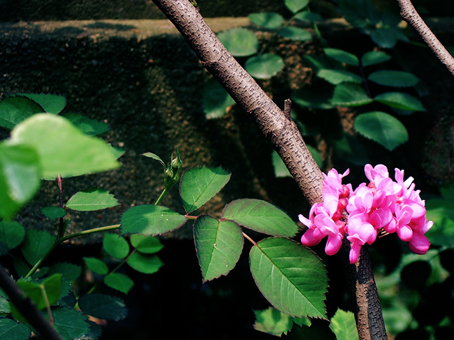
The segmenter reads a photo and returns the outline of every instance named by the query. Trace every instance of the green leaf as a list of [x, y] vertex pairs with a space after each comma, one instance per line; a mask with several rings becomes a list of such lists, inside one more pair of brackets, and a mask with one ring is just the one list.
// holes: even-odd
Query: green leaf
[[172, 231], [180, 227], [186, 223], [187, 219], [186, 217], [176, 212], [165, 207], [152, 205], [142, 205], [133, 207], [128, 210], [122, 215], [121, 222], [121, 234], [136, 234], [151, 235], [155, 236]]
[[339, 49], [329, 48], [324, 48], [324, 53], [331, 58], [339, 62], [349, 65], [355, 66], [359, 66], [359, 62], [358, 58], [354, 55], [345, 51]]
[[391, 59], [391, 56], [383, 52], [379, 51], [372, 51], [365, 53], [361, 58], [361, 63], [363, 67], [374, 65], [385, 62]]
[[341, 83], [335, 87], [333, 97], [331, 103], [336, 106], [361, 106], [366, 105], [374, 101], [370, 98], [365, 90], [361, 85], [353, 83]]
[[58, 308], [53, 308], [52, 312], [54, 320], [54, 325], [57, 331], [63, 338], [65, 340], [81, 339], [84, 335], [88, 333], [90, 329], [89, 323], [86, 321], [87, 317], [77, 310], [60, 307]]
[[[2, 296], [0, 296], [0, 314], [7, 314], [11, 313], [9, 302], [7, 299]], [[1, 317], [0, 320], [2, 320]], [[2, 334], [1, 331], [0, 334]]]
[[129, 253], [129, 245], [127, 241], [122, 237], [117, 234], [109, 233], [105, 233], [103, 240], [103, 249], [111, 256], [118, 259], [124, 259]]
[[332, 332], [327, 325], [321, 323], [319, 324], [314, 324], [309, 327], [305, 326], [301, 326], [295, 325], [292, 330], [287, 336], [288, 340], [312, 339], [323, 340], [337, 340], [335, 335]]
[[102, 275], [106, 275], [108, 272], [108, 268], [106, 264], [102, 261], [96, 258], [91, 258], [93, 257], [87, 258], [89, 257], [85, 257], [83, 258], [88, 268], [92, 271], [98, 274]]
[[221, 167], [213, 168], [204, 167], [200, 168], [195, 168], [187, 170], [183, 175], [180, 186], [180, 192], [185, 210], [189, 213], [198, 209], [199, 208], [217, 194], [228, 182], [231, 176], [231, 172], [225, 170]]
[[143, 254], [138, 252], [134, 252], [127, 260], [127, 264], [134, 269], [142, 273], [148, 274], [152, 274], [158, 271], [163, 264], [159, 257], [155, 255], [151, 254]]
[[375, 29], [371, 30], [370, 35], [373, 41], [379, 46], [385, 48], [394, 48], [394, 47], [398, 40], [407, 41], [409, 40], [402, 31], [397, 27], [389, 27], [387, 28], [383, 28]]
[[0, 335], [3, 340], [26, 340], [30, 337], [31, 333], [31, 329], [26, 325], [22, 323], [17, 323], [17, 322], [7, 318], [0, 318]]
[[104, 283], [108, 286], [121, 292], [125, 294], [127, 294], [132, 287], [133, 287], [134, 283], [129, 277], [123, 274], [119, 273], [112, 273], [104, 277]]
[[311, 87], [306, 87], [291, 96], [292, 101], [301, 106], [316, 109], [330, 109], [335, 106], [331, 103], [332, 91], [328, 91], [325, 89], [321, 89], [316, 86]]
[[297, 13], [298, 12], [307, 6], [309, 2], [309, 0], [285, 0], [285, 4], [288, 9], [293, 13]]
[[22, 253], [29, 264], [33, 266], [46, 254], [55, 243], [56, 237], [44, 231], [38, 230], [29, 229], [26, 233], [24, 241], [21, 246]]
[[41, 183], [41, 169], [39, 157], [36, 151], [33, 147], [25, 145], [12, 145], [5, 143], [0, 143], [0, 218], [11, 219], [19, 209], [29, 201], [35, 194], [39, 188]]
[[254, 329], [258, 331], [280, 337], [283, 334], [287, 334], [291, 330], [293, 325], [293, 321], [291, 317], [287, 315], [282, 313], [278, 310], [271, 307], [267, 308], [269, 309], [259, 311], [254, 309], [255, 318]]
[[203, 92], [203, 105], [205, 114], [207, 119], [219, 118], [225, 115], [229, 108], [235, 104], [235, 102], [225, 89], [219, 83], [216, 79], [212, 78], [205, 84]]
[[277, 309], [290, 316], [299, 317], [303, 316], [326, 319], [325, 307], [323, 302], [327, 291], [328, 281], [326, 270], [320, 259], [308, 249], [288, 239], [282, 238], [267, 238], [254, 245], [250, 252], [250, 268], [255, 281], [259, 289], [266, 299]]
[[304, 21], [310, 21], [312, 22], [317, 21], [321, 21], [324, 19], [317, 13], [315, 13], [308, 10], [306, 10], [296, 14], [293, 18], [297, 20]]
[[92, 136], [99, 135], [106, 132], [110, 130], [110, 125], [104, 122], [100, 122], [94, 119], [91, 119], [83, 115], [76, 113], [67, 113], [61, 116], [67, 119], [80, 130], [86, 134]]
[[258, 39], [253, 32], [244, 28], [235, 28], [222, 32], [217, 35], [218, 38], [221, 42], [232, 55], [236, 57], [243, 57], [252, 55], [257, 53], [259, 44]]
[[298, 227], [296, 224], [287, 214], [277, 207], [265, 201], [254, 199], [238, 199], [226, 205], [221, 216], [225, 219], [232, 220], [238, 224], [255, 231], [266, 234], [276, 236], [292, 237], [298, 232]]
[[454, 205], [453, 201], [445, 199], [431, 199], [426, 201], [425, 208], [426, 206], [426, 213], [427, 219], [432, 221], [435, 223], [432, 227], [426, 234], [430, 242], [435, 245], [453, 248], [454, 246]]
[[408, 133], [404, 125], [397, 119], [387, 113], [375, 111], [362, 114], [356, 117], [354, 125], [355, 128], [359, 133], [367, 138], [371, 139], [385, 147], [387, 150], [391, 151], [400, 145], [408, 141]]
[[15, 257], [13, 263], [14, 263], [14, 267], [18, 275], [18, 276], [23, 277], [27, 275], [31, 268], [31, 267], [26, 263], [27, 262], [20, 257]]
[[291, 177], [291, 175], [284, 163], [277, 152], [273, 150], [272, 155], [272, 162], [274, 169], [275, 176], [278, 178], [285, 177]]
[[391, 107], [396, 108], [401, 110], [414, 111], [426, 111], [421, 102], [416, 98], [406, 93], [398, 92], [389, 92], [378, 95], [374, 99], [374, 100]]
[[253, 77], [257, 79], [268, 79], [274, 76], [282, 70], [284, 66], [284, 62], [282, 58], [274, 54], [269, 53], [265, 53], [258, 56], [251, 57], [246, 61], [245, 68], [248, 73]]
[[44, 112], [43, 108], [30, 99], [23, 97], [11, 97], [3, 99], [0, 103], [0, 126], [5, 128], [11, 131], [16, 125], [35, 114]]
[[312, 40], [312, 35], [307, 31], [301, 28], [285, 26], [286, 27], [282, 27], [278, 32], [278, 35], [285, 38], [297, 41], [307, 41]]
[[75, 280], [81, 275], [82, 271], [81, 266], [70, 263], [63, 262], [59, 262], [51, 266], [49, 270], [49, 275], [53, 275], [54, 274], [59, 273], [64, 277], [62, 278], [70, 281], [74, 281]]
[[344, 132], [339, 140], [335, 139], [330, 140], [330, 145], [333, 145], [335, 153], [334, 151], [333, 155], [337, 158], [349, 162], [355, 165], [362, 166], [366, 164], [371, 162], [367, 155], [367, 152], [365, 148], [358, 139], [357, 136], [353, 136], [349, 134]]
[[119, 167], [119, 165], [109, 145], [103, 141], [94, 137], [87, 136], [62, 117], [46, 114], [37, 114], [18, 125], [11, 133], [11, 140], [16, 144], [21, 143], [28, 144], [35, 147], [41, 159], [42, 173], [44, 178], [55, 178], [59, 175], [63, 177], [68, 177], [109, 170]]
[[194, 237], [197, 254], [204, 282], [220, 277], [222, 275], [227, 275], [235, 266], [238, 261], [242, 251], [243, 245], [243, 237], [240, 228], [234, 222], [228, 221], [219, 221], [212, 217], [205, 215], [198, 218], [194, 226]]
[[363, 79], [359, 76], [351, 72], [350, 72], [343, 70], [334, 70], [325, 69], [321, 70], [317, 73], [317, 77], [321, 78], [325, 80], [334, 85], [335, 85], [339, 84], [343, 82], [347, 82], [362, 83]]
[[80, 211], [91, 211], [100, 210], [112, 207], [119, 205], [118, 201], [114, 197], [109, 191], [100, 189], [89, 189], [87, 190], [81, 191], [72, 196], [66, 204], [66, 208], [67, 207], [73, 210]]
[[[22, 290], [33, 302], [38, 310], [46, 308], [48, 301], [49, 305], [56, 303], [59, 299], [61, 294], [62, 278], [61, 274], [55, 274], [48, 278], [41, 283], [32, 282], [26, 281], [18, 281], [17, 284]], [[11, 311], [13, 316], [17, 319], [21, 321], [25, 321], [25, 319], [19, 312], [15, 306], [10, 302]]]
[[386, 86], [401, 87], [410, 87], [415, 85], [420, 81], [417, 77], [410, 73], [402, 71], [381, 70], [373, 73], [368, 76], [368, 79], [378, 84]]
[[164, 167], [166, 166], [164, 161], [157, 155], [153, 153], [149, 152], [144, 153], [142, 155], [146, 157], [151, 158], [157, 161]]
[[45, 207], [41, 209], [41, 211], [43, 214], [43, 215], [52, 220], [55, 219], [64, 217], [66, 214], [66, 213], [65, 209], [58, 207]]
[[280, 27], [283, 23], [284, 19], [280, 14], [276, 13], [271, 13], [264, 12], [260, 13], [254, 13], [249, 15], [249, 18], [252, 23], [258, 26], [266, 29], [275, 30]]
[[322, 168], [323, 162], [320, 152], [316, 148], [311, 146], [312, 145], [306, 145], [312, 156], [316, 162], [319, 168]]
[[116, 160], [117, 159], [119, 158], [127, 151], [121, 148], [115, 147], [114, 147], [110, 145], [109, 145], [111, 148], [111, 150]]
[[335, 314], [331, 319], [330, 328], [336, 336], [338, 340], [355, 340], [359, 339], [358, 333], [356, 327], [356, 323], [354, 315], [352, 312], [346, 312], [340, 309], [338, 309]]
[[0, 221], [0, 242], [2, 242], [6, 245], [7, 249], [12, 249], [16, 247], [21, 244], [24, 239], [25, 235], [25, 228], [17, 222], [13, 221]]
[[104, 319], [117, 321], [125, 318], [127, 314], [127, 310], [123, 301], [120, 299], [112, 296], [100, 294], [89, 294], [82, 296], [79, 300], [79, 306], [83, 313], [100, 319]]
[[29, 94], [25, 93], [19, 93], [16, 95], [26, 97], [32, 100], [41, 106], [44, 110], [43, 112], [54, 114], [59, 114], [63, 110], [66, 105], [66, 99], [64, 96], [51, 94], [46, 94], [42, 93], [38, 94], [34, 93]]
[[149, 254], [153, 254], [160, 251], [164, 246], [161, 243], [158, 238], [151, 236], [147, 236], [135, 234], [134, 234], [130, 236], [130, 241], [133, 247], [137, 248], [137, 249], [140, 253]]

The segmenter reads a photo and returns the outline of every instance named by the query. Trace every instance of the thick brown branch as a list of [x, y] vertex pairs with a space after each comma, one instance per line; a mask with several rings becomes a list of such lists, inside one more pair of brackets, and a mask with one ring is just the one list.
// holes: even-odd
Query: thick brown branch
[[417, 32], [443, 65], [447, 68], [450, 73], [454, 76], [454, 59], [451, 55], [441, 43], [430, 29], [425, 23], [416, 10], [410, 0], [397, 0], [398, 3], [401, 9], [401, 15], [404, 20]]
[[32, 302], [22, 291], [8, 275], [3, 267], [0, 264], [0, 286], [8, 296], [11, 302], [15, 305], [18, 310], [25, 318], [36, 330], [44, 339], [55, 340], [62, 340], [62, 338], [44, 317]]
[[[254, 120], [267, 139], [277, 151], [310, 204], [321, 201], [322, 195], [323, 178], [321, 172], [312, 157], [306, 146], [296, 125], [289, 116], [284, 114], [277, 106], [264, 92], [255, 81], [236, 61], [220, 42], [194, 7], [188, 0], [153, 0], [156, 4], [177, 28], [198, 56], [207, 70], [223, 85], [233, 98]], [[353, 289], [355, 292], [359, 309], [357, 314], [358, 318], [357, 327], [366, 327], [359, 331], [363, 339], [387, 339], [378, 299], [373, 300], [371, 305], [368, 300], [370, 296], [377, 296], [375, 285], [368, 255], [365, 255], [360, 262], [357, 273], [352, 276]], [[372, 324], [383, 331], [378, 336], [373, 330]], [[348, 259], [348, 248], [342, 255]], [[371, 295], [361, 293], [365, 291], [375, 293]]]

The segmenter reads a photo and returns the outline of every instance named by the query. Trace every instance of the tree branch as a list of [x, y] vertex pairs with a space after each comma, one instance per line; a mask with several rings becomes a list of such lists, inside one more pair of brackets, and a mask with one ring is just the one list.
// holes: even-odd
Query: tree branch
[[410, 0], [397, 0], [401, 10], [400, 14], [405, 21], [417, 32], [432, 51], [440, 61], [447, 69], [454, 77], [454, 59], [451, 55], [441, 43], [430, 29], [425, 23], [416, 10]]
[[[323, 177], [321, 172], [306, 146], [296, 125], [264, 92], [251, 76], [244, 70], [220, 42], [195, 8], [188, 0], [152, 0], [173, 23], [197, 55], [206, 69], [211, 73], [241, 107], [246, 112], [250, 115], [267, 139], [277, 151], [305, 196], [311, 205], [322, 200]], [[369, 301], [369, 295], [360, 293], [366, 291], [373, 291], [377, 297], [375, 284], [368, 255], [360, 258], [358, 273], [351, 277], [359, 309], [357, 315], [357, 327], [366, 327], [358, 332], [362, 335], [361, 339], [387, 339], [378, 299]], [[382, 330], [379, 334], [372, 330], [371, 324], [375, 325]], [[348, 260], [348, 250], [341, 255]], [[290, 103], [286, 103], [288, 109]], [[367, 254], [367, 249], [363, 248]]]
[[61, 336], [58, 333], [50, 324], [39, 311], [30, 299], [22, 291], [9, 276], [0, 264], [0, 286], [7, 295], [11, 301], [30, 324], [44, 339], [55, 340], [63, 340]]

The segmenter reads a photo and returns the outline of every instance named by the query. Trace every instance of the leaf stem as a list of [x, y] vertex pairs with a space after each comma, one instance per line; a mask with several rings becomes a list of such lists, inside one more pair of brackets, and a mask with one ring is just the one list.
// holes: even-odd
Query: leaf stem
[[257, 243], [253, 240], [248, 235], [243, 232], [242, 231], [242, 235], [248, 240], [255, 245], [257, 245]]
[[156, 199], [155, 205], [159, 205], [162, 200], [167, 192], [168, 190], [168, 189], [166, 186], [157, 200]]

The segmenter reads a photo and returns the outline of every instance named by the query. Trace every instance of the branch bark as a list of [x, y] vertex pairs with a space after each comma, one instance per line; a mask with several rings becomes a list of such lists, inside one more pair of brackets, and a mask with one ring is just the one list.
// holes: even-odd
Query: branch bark
[[[250, 115], [267, 139], [277, 151], [305, 196], [311, 205], [322, 200], [323, 177], [321, 172], [306, 146], [296, 125], [264, 92], [255, 81], [238, 63], [220, 42], [195, 8], [188, 0], [152, 0], [176, 27], [187, 41], [199, 58], [204, 66], [230, 94], [246, 113]], [[367, 249], [363, 247], [366, 256], [361, 255], [357, 271], [351, 276], [352, 288], [358, 304], [357, 326], [362, 328], [359, 332], [361, 339], [387, 339], [380, 306], [369, 258], [367, 254]], [[348, 250], [341, 255], [348, 261]], [[381, 332], [372, 331], [371, 324]], [[372, 294], [362, 294], [366, 291], [376, 293]], [[369, 300], [370, 296], [377, 296], [377, 298]]]
[[33, 303], [22, 291], [9, 276], [4, 268], [0, 264], [0, 286], [7, 295], [11, 301], [30, 324], [44, 339], [55, 340], [64, 340], [39, 311]]
[[405, 21], [417, 32], [439, 60], [447, 69], [454, 77], [454, 59], [451, 55], [441, 43], [430, 29], [425, 23], [416, 10], [410, 0], [397, 0], [401, 10], [400, 14]]

